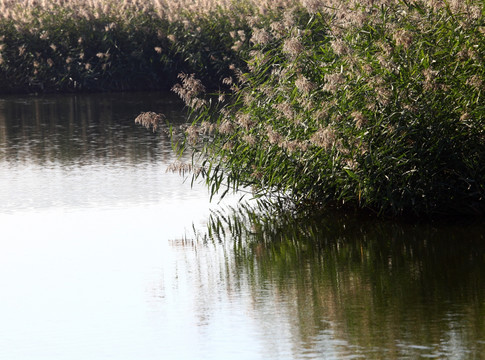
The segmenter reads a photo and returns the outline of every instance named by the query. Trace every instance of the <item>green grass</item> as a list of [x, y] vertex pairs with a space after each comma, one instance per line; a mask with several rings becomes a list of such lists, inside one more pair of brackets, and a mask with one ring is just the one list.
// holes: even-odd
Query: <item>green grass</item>
[[229, 74], [228, 66], [233, 63], [243, 66], [243, 60], [231, 49], [233, 42], [229, 32], [235, 27], [244, 28], [245, 24], [238, 19], [240, 14], [244, 20], [247, 11], [243, 4], [230, 8], [215, 7], [210, 12], [198, 13], [186, 10], [161, 10], [151, 1], [136, 3], [127, 2], [110, 4], [106, 11], [102, 8], [111, 1], [105, 0], [92, 7], [73, 1], [57, 6], [34, 5], [24, 8], [20, 5], [9, 5], [10, 16], [0, 16], [0, 93], [92, 91], [113, 91], [170, 89], [176, 81], [179, 72], [195, 72], [210, 86], [217, 87], [221, 80]]
[[[484, 107], [483, 94], [485, 75], [483, 64], [485, 48], [483, 2], [469, 1], [453, 9], [449, 6], [433, 8], [423, 3], [388, 2], [370, 7], [353, 6], [332, 10], [325, 8], [311, 13], [295, 12], [290, 27], [281, 20], [268, 27], [256, 25], [253, 29], [253, 45], [248, 60], [249, 72], [235, 70], [234, 77], [225, 81], [234, 85], [229, 100], [219, 107], [216, 113], [217, 130], [213, 136], [204, 138], [191, 150], [202, 157], [202, 171], [212, 191], [216, 192], [226, 185], [230, 188], [251, 186], [256, 196], [272, 197], [297, 209], [334, 206], [366, 209], [381, 215], [421, 215], [484, 214], [485, 159]], [[196, 112], [189, 136], [193, 139], [208, 128], [206, 121], [214, 121], [213, 105]]]

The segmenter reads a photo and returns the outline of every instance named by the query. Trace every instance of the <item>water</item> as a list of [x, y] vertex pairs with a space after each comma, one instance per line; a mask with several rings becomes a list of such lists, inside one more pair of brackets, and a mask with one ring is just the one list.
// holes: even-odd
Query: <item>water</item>
[[428, 358], [451, 359], [485, 359], [485, 225], [474, 223], [418, 225], [377, 221], [344, 214], [328, 214], [300, 219], [289, 216], [268, 216], [238, 207], [239, 196], [231, 196], [222, 203], [210, 202], [206, 188], [165, 170], [175, 159], [166, 134], [155, 134], [133, 123], [140, 111], [161, 111], [175, 125], [185, 121], [180, 105], [174, 98], [152, 93], [133, 94], [22, 97], [0, 98], [0, 359], [411, 359]]

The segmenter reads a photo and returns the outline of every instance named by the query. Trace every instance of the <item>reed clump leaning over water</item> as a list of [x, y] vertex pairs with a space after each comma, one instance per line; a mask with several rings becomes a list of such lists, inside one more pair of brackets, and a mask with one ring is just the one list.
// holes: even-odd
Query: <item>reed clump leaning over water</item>
[[231, 89], [218, 95], [220, 103], [214, 112], [215, 98], [187, 97], [196, 79], [183, 75], [183, 83], [174, 88], [189, 105], [195, 105], [192, 125], [187, 129], [185, 146], [202, 158], [202, 173], [213, 193], [222, 187], [235, 188], [251, 186], [257, 196], [271, 196], [297, 208], [319, 208], [333, 206], [367, 209], [382, 215], [402, 216], [483, 214], [485, 207], [485, 141], [483, 92], [485, 84], [484, 56], [485, 49], [484, 2], [480, 1], [382, 1], [307, 0], [274, 14], [265, 21], [251, 24], [251, 33], [233, 31], [235, 47], [249, 36], [251, 46], [243, 55], [247, 61], [248, 70], [232, 65], [233, 74], [222, 81]]

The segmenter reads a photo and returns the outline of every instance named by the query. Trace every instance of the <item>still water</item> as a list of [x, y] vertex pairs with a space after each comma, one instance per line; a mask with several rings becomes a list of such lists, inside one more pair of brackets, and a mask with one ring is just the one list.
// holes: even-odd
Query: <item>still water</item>
[[336, 213], [298, 218], [281, 214], [271, 216], [239, 204], [239, 193], [220, 202], [210, 201], [206, 188], [165, 170], [175, 159], [165, 133], [153, 133], [133, 123], [140, 111], [162, 111], [173, 125], [185, 121], [180, 103], [170, 96], [153, 93], [133, 94], [73, 95], [36, 97], [12, 97], [0, 99], [0, 359], [313, 359], [485, 359], [485, 225], [476, 223], [398, 224]]

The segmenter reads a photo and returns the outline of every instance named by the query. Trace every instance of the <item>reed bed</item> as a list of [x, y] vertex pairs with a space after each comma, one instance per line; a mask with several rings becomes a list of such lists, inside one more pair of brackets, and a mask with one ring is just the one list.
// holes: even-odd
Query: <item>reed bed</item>
[[234, 2], [227, 0], [173, 1], [127, 0], [123, 1], [103, 0], [46, 0], [42, 1], [30, 0], [21, 1], [1, 0], [0, 8], [0, 92], [83, 91], [148, 89], [169, 89], [174, 83], [179, 72], [196, 72], [207, 84], [215, 86], [226, 74], [230, 63], [244, 63], [231, 48], [233, 44], [229, 33], [235, 29], [248, 29], [248, 22], [251, 17], [266, 13], [270, 2]]
[[[485, 31], [484, 22], [485, 4], [481, 1], [314, 1], [308, 0], [271, 18], [269, 22], [252, 24], [249, 51], [245, 53], [248, 70], [231, 65], [233, 74], [222, 81], [232, 90], [219, 93], [220, 104], [214, 112], [214, 103], [192, 89], [201, 87], [196, 77], [184, 75], [181, 84], [174, 89], [194, 110], [194, 123], [187, 129], [184, 147], [201, 156], [203, 166], [200, 172], [205, 177], [212, 192], [251, 186], [255, 194], [295, 209], [319, 208], [332, 206], [365, 209], [384, 216], [414, 216], [483, 215], [485, 208], [485, 104], [482, 96], [485, 85]], [[243, 39], [235, 32], [235, 43]]]
[[[485, 106], [483, 98], [485, 79], [485, 3], [481, 0], [267, 0], [263, 1], [197, 0], [127, 0], [119, 2], [108, 0], [53, 0], [16, 2], [0, 0], [0, 91], [86, 91], [172, 88], [192, 109], [192, 125], [186, 129], [181, 148], [201, 157], [202, 167], [195, 172], [197, 176], [204, 176], [212, 192], [250, 186], [256, 196], [296, 209], [319, 208], [333, 206], [366, 209], [381, 215], [416, 215], [483, 214], [485, 209]], [[142, 114], [138, 121], [155, 129], [162, 116]]]

